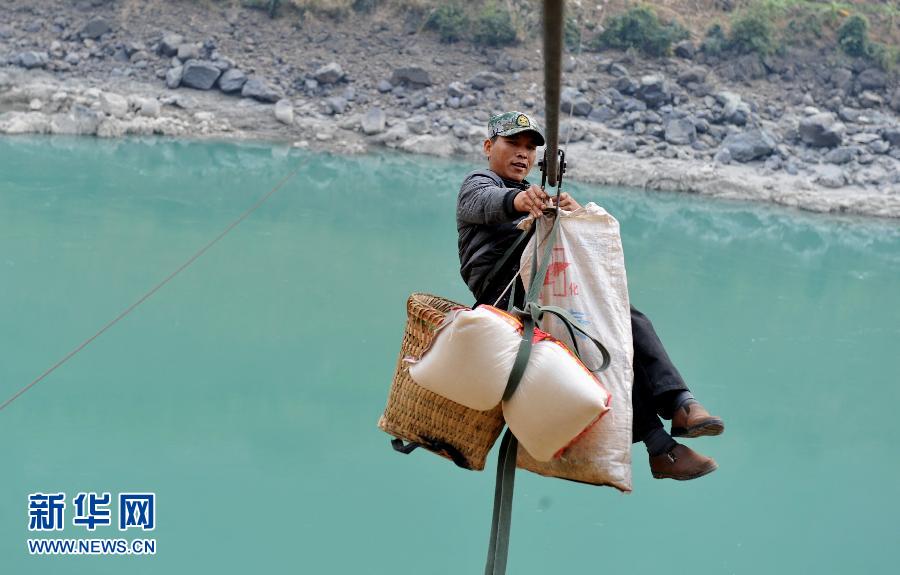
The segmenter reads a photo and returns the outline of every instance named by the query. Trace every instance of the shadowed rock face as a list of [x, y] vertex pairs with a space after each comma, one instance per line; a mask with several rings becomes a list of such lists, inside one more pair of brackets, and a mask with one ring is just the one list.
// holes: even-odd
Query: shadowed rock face
[[756, 129], [728, 136], [723, 142], [723, 146], [729, 150], [732, 159], [741, 162], [747, 162], [768, 156], [774, 151], [776, 144], [774, 138], [766, 132], [760, 129]]
[[841, 144], [845, 130], [845, 126], [841, 123], [830, 113], [820, 113], [808, 117], [801, 120], [799, 126], [799, 133], [803, 141], [814, 147], [833, 147]]
[[185, 86], [201, 90], [208, 90], [212, 88], [221, 74], [220, 69], [211, 63], [197, 60], [188, 60], [184, 66], [182, 75], [181, 84]]

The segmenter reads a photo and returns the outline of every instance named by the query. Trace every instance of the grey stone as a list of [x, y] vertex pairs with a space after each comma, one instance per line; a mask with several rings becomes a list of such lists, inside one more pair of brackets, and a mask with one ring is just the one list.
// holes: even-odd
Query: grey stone
[[474, 95], [470, 94], [465, 94], [460, 100], [460, 107], [471, 107], [477, 105], [478, 100]]
[[696, 48], [690, 40], [685, 40], [676, 44], [674, 48], [674, 54], [681, 58], [689, 59], [693, 59], [696, 51]]
[[618, 77], [613, 86], [616, 90], [623, 94], [631, 95], [635, 94], [640, 87], [640, 83], [636, 80], [628, 76]]
[[292, 103], [289, 99], [281, 99], [276, 102], [274, 108], [274, 114], [277, 120], [282, 123], [288, 125], [293, 125], [294, 119], [294, 111]]
[[478, 73], [468, 80], [469, 85], [476, 90], [483, 90], [490, 87], [494, 87], [502, 85], [505, 83], [503, 76], [492, 72], [483, 71]]
[[801, 119], [798, 128], [801, 139], [812, 147], [833, 147], [838, 145], [842, 142], [844, 133], [846, 128], [843, 124], [837, 121], [831, 113], [823, 113]]
[[880, 108], [884, 103], [883, 98], [879, 95], [870, 91], [863, 91], [858, 97], [861, 106], [865, 108]]
[[732, 163], [732, 158], [729, 148], [722, 147], [714, 156], [714, 161], [718, 163], [726, 165]]
[[117, 118], [122, 118], [128, 113], [129, 109], [128, 99], [118, 94], [107, 92], [102, 92], [99, 97], [101, 108], [104, 113]]
[[452, 97], [462, 98], [466, 94], [465, 87], [462, 83], [457, 81], [458, 82], [453, 82], [448, 85], [448, 89], [447, 91], [449, 96]]
[[222, 73], [218, 80], [218, 86], [221, 91], [227, 93], [233, 93], [241, 91], [247, 80], [246, 74], [242, 71], [236, 68], [232, 68]]
[[118, 47], [113, 55], [113, 59], [118, 62], [129, 62], [130, 59], [127, 52], [123, 47]]
[[605, 122], [617, 116], [617, 112], [613, 109], [607, 106], [602, 106], [593, 108], [587, 119], [597, 122]]
[[377, 85], [376, 88], [379, 93], [385, 93], [389, 92], [393, 89], [393, 85], [389, 81], [385, 80], [380, 80]]
[[161, 110], [160, 102], [155, 98], [146, 98], [141, 101], [139, 111], [141, 116], [153, 118], [159, 117]]
[[165, 33], [163, 36], [158, 46], [158, 50], [161, 55], [165, 57], [171, 57], [177, 54], [179, 46], [184, 43], [184, 38], [180, 34], [172, 33]]
[[791, 175], [797, 175], [799, 172], [799, 167], [797, 163], [794, 159], [789, 159], [784, 165], [784, 171]]
[[201, 49], [199, 45], [195, 43], [184, 43], [178, 46], [177, 55], [180, 60], [185, 61], [194, 59], [195, 60], [200, 58], [201, 54]]
[[896, 112], [900, 113], [900, 88], [895, 90], [890, 102], [890, 107]]
[[745, 132], [733, 133], [726, 137], [722, 144], [722, 146], [728, 149], [733, 159], [739, 162], [748, 162], [760, 158], [769, 156], [775, 149], [776, 143], [772, 136], [762, 129], [753, 129]]
[[168, 89], [177, 89], [181, 84], [183, 76], [183, 66], [177, 66], [168, 69], [165, 74], [165, 82]]
[[858, 149], [854, 147], [840, 147], [830, 150], [824, 157], [825, 162], [832, 164], [845, 164], [851, 162], [856, 156], [858, 152]]
[[816, 168], [817, 176], [815, 180], [819, 184], [829, 188], [839, 188], [845, 185], [847, 181], [846, 173], [840, 168], [836, 166], [827, 164]]
[[346, 111], [348, 104], [346, 100], [339, 96], [332, 96], [325, 100], [326, 109], [329, 114], [335, 115], [342, 114]]
[[281, 96], [278, 92], [268, 85], [268, 84], [263, 78], [256, 76], [250, 76], [244, 84], [241, 91], [241, 96], [255, 99], [264, 102], [273, 103], [279, 100]]
[[380, 133], [385, 130], [386, 122], [386, 117], [385, 113], [381, 108], [373, 107], [366, 112], [361, 121], [361, 125], [363, 132], [367, 135], [372, 135]]
[[862, 90], [883, 90], [887, 85], [887, 74], [881, 70], [873, 68], [869, 68], [860, 73], [856, 80]]
[[634, 153], [637, 149], [637, 144], [635, 140], [630, 138], [623, 138], [616, 141], [613, 145], [613, 150], [619, 152], [623, 152]]
[[208, 90], [212, 88], [221, 74], [220, 70], [209, 62], [197, 60], [189, 60], [184, 64], [181, 85], [201, 90]]
[[684, 85], [691, 83], [699, 84], [703, 83], [706, 79], [708, 72], [706, 68], [701, 66], [693, 66], [682, 71], [678, 76], [677, 80], [679, 84]]
[[426, 95], [422, 93], [418, 93], [413, 95], [409, 100], [409, 105], [414, 109], [422, 108], [426, 106], [428, 102]]
[[460, 98], [456, 97], [449, 97], [446, 102], [447, 106], [451, 108], [456, 109], [460, 107]]
[[608, 73], [613, 76], [619, 78], [629, 76], [628, 71], [626, 67], [621, 64], [617, 63], [611, 63], [608, 68]]
[[324, 85], [333, 84], [338, 82], [344, 78], [344, 72], [339, 64], [335, 62], [331, 62], [315, 70], [313, 76], [316, 81]]
[[781, 157], [776, 155], [772, 155], [767, 158], [764, 164], [765, 168], [772, 171], [779, 171], [782, 167], [782, 161]]
[[563, 113], [572, 114], [576, 116], [587, 116], [591, 113], [592, 107], [591, 103], [582, 93], [572, 87], [567, 87], [562, 90], [560, 97], [560, 108]]
[[896, 148], [900, 148], [900, 128], [886, 128], [882, 133], [882, 137], [891, 144], [892, 147]]
[[84, 25], [80, 32], [81, 37], [95, 40], [99, 38], [103, 35], [111, 31], [111, 26], [104, 18], [94, 18]]
[[879, 139], [872, 142], [868, 144], [868, 147], [871, 152], [875, 154], [884, 154], [888, 152], [891, 146], [890, 143], [883, 139]]
[[14, 58], [14, 63], [27, 69], [40, 68], [44, 68], [47, 64], [49, 60], [48, 54], [44, 52], [28, 51], [17, 54]]
[[410, 132], [419, 135], [427, 133], [429, 130], [430, 123], [428, 118], [423, 115], [418, 115], [410, 117], [406, 120], [407, 126]]
[[852, 71], [846, 68], [837, 68], [832, 71], [830, 78], [831, 83], [836, 89], [845, 90], [851, 85], [853, 77]]
[[5, 25], [0, 25], [0, 39], [8, 39], [13, 37], [15, 32], [14, 32], [13, 28], [9, 26], [4, 24]]
[[840, 119], [846, 122], [854, 123], [858, 121], [862, 113], [858, 110], [852, 108], [846, 107], [841, 107], [838, 111], [838, 115]]
[[687, 145], [691, 144], [695, 141], [697, 133], [694, 123], [689, 117], [669, 120], [665, 125], [665, 139], [669, 144], [683, 145]]
[[23, 28], [24, 31], [30, 33], [35, 33], [40, 32], [43, 28], [43, 22], [39, 20], [28, 22]]
[[402, 85], [416, 89], [431, 86], [432, 82], [428, 71], [420, 67], [403, 67], [394, 70], [390, 81], [393, 86]]
[[643, 101], [633, 98], [625, 98], [620, 102], [618, 107], [621, 112], [628, 113], [636, 111], [643, 111], [647, 110], [647, 105]]
[[351, 102], [356, 101], [356, 90], [352, 87], [347, 87], [342, 94], [342, 97]]
[[671, 101], [672, 97], [671, 93], [664, 79], [658, 75], [646, 75], [641, 78], [639, 87], [636, 93], [637, 97], [646, 103], [650, 108], [657, 108]]

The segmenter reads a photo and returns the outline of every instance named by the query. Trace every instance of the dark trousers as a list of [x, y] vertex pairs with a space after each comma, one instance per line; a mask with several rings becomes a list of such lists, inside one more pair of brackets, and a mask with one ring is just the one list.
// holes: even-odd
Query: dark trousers
[[[633, 417], [633, 443], [643, 441], [652, 430], [663, 427], [660, 417], [671, 418], [673, 392], [690, 391], [669, 357], [652, 324], [646, 316], [631, 305], [631, 314], [634, 355], [633, 360], [634, 380], [632, 397]], [[475, 305], [485, 304], [493, 305], [503, 287], [501, 284], [491, 295], [482, 297]], [[524, 288], [520, 279], [517, 279], [515, 305], [521, 308], [524, 304]], [[507, 308], [509, 298], [508, 292], [496, 303], [502, 310]]]
[[633, 418], [633, 442], [640, 442], [654, 429], [664, 427], [659, 416], [671, 418], [673, 392], [688, 391], [686, 384], [670, 359], [651, 322], [646, 316], [632, 306], [631, 313], [634, 356], [633, 360], [634, 380], [632, 396]]

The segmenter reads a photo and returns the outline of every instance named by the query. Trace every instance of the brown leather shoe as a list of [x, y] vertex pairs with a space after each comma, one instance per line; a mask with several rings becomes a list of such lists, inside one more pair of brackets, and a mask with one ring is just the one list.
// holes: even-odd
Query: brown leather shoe
[[689, 402], [677, 410], [673, 415], [670, 434], [674, 437], [685, 437], [690, 438], [702, 436], [712, 436], [719, 435], [724, 432], [724, 424], [721, 418], [710, 415], [704, 407], [699, 402]]
[[709, 474], [717, 469], [717, 464], [713, 459], [702, 455], [681, 444], [676, 444], [674, 448], [666, 453], [650, 457], [650, 468], [654, 478], [661, 479], [668, 478], [678, 480], [691, 480]]

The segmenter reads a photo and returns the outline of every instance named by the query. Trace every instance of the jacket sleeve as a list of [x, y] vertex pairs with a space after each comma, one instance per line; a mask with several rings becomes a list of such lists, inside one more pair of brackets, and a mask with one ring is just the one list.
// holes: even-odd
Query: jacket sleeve
[[498, 186], [495, 181], [485, 175], [474, 175], [467, 178], [463, 183], [459, 193], [457, 205], [457, 221], [471, 224], [494, 224], [514, 221], [522, 215], [517, 212], [513, 206], [514, 197], [522, 190]]

